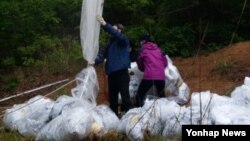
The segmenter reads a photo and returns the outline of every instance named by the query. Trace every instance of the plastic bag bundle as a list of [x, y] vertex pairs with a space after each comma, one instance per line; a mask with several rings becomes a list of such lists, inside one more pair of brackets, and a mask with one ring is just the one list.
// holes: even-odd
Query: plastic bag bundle
[[250, 88], [250, 77], [245, 77], [244, 81], [244, 85], [249, 86]]
[[5, 128], [12, 131], [18, 131], [21, 135], [26, 136], [35, 136], [40, 130], [49, 120], [49, 114], [53, 106], [54, 102], [50, 99], [46, 98], [42, 96], [38, 95], [38, 96], [32, 98], [28, 101], [23, 104], [14, 105], [12, 108], [6, 110], [3, 119], [4, 128]]
[[91, 126], [94, 121], [92, 115], [90, 111], [83, 107], [74, 107], [76, 108], [71, 108], [67, 110], [66, 110], [60, 115], [54, 119], [41, 129], [41, 130], [36, 137], [36, 141], [52, 140], [55, 141], [80, 141], [87, 137], [89, 135]]
[[90, 66], [81, 71], [81, 72], [77, 74], [76, 78], [77, 84], [77, 86], [71, 90], [72, 96], [80, 99], [87, 100], [93, 103], [94, 104], [96, 104], [96, 99], [99, 89], [99, 84], [97, 79], [97, 75], [95, 70], [94, 67]]
[[83, 54], [84, 59], [88, 61], [89, 62], [94, 62], [94, 60], [98, 52], [99, 46], [99, 40], [100, 28], [100, 24], [96, 19], [96, 15], [102, 15], [104, 0], [83, 0], [82, 7], [81, 15], [80, 32], [81, 43]]
[[204, 91], [206, 92], [194, 93], [193, 92], [190, 103], [191, 105], [189, 108], [192, 115], [192, 124], [212, 124], [211, 110], [218, 106], [220, 107], [222, 105], [231, 103], [232, 104], [233, 104], [232, 99], [229, 97], [225, 96], [221, 96], [217, 94], [213, 93], [212, 93], [209, 91]]
[[235, 88], [232, 92], [231, 95], [232, 98], [235, 103], [241, 105], [245, 106], [250, 107], [250, 79], [247, 77], [246, 77], [243, 85]]
[[93, 114], [94, 122], [91, 127], [91, 132], [96, 135], [99, 136], [101, 136], [107, 133], [108, 131], [113, 130], [117, 130], [117, 127], [119, 123], [119, 120], [115, 113], [106, 105], [99, 105], [93, 109]]
[[[139, 85], [143, 77], [143, 72], [142, 72], [139, 70], [137, 65], [136, 62], [132, 62], [130, 66], [131, 66], [128, 71], [129, 71], [130, 76], [129, 89], [130, 98], [132, 99], [136, 97], [134, 96], [136, 96]], [[122, 103], [121, 94], [119, 94], [118, 99], [118, 103], [120, 104]]]
[[176, 102], [167, 100], [166, 98], [159, 98], [161, 99], [154, 100], [150, 100], [144, 103], [143, 109], [149, 109], [153, 112], [155, 113], [154, 118], [162, 123], [159, 124], [163, 125], [165, 122], [166, 121], [170, 119], [168, 118], [176, 118], [179, 113], [180, 107]]
[[190, 90], [188, 86], [183, 80], [177, 68], [173, 64], [172, 60], [170, 59], [168, 55], [166, 55], [166, 57], [168, 61], [168, 65], [165, 69], [166, 82], [165, 87], [165, 95], [167, 95], [170, 99], [175, 101], [180, 104], [184, 104], [185, 103], [189, 100]]
[[153, 107], [149, 107], [149, 109], [147, 109], [144, 107], [143, 106], [141, 110], [139, 110], [139, 113], [129, 114], [131, 115], [127, 116], [126, 134], [131, 141], [140, 141], [144, 140], [144, 134], [148, 132], [151, 135], [157, 135], [161, 134], [163, 126], [163, 125], [157, 116], [156, 116], [157, 114], [154, 108], [154, 105]]
[[[157, 100], [153, 100], [149, 101], [143, 105], [142, 109], [144, 109], [143, 118], [145, 118], [144, 125], [147, 125], [144, 128], [144, 132], [147, 131], [152, 135], [157, 135], [161, 134], [163, 126], [164, 125], [161, 119], [162, 118], [161, 115], [162, 114], [160, 110], [162, 108], [163, 108], [161, 104], [160, 105], [158, 101], [161, 99]], [[165, 98], [164, 100], [166, 100]]]
[[[193, 93], [191, 98], [190, 105], [191, 106], [185, 107], [181, 107], [180, 109], [175, 111], [175, 117], [173, 118], [169, 112], [166, 112], [166, 114], [169, 113], [166, 117], [167, 118], [163, 132], [163, 136], [166, 137], [170, 136], [174, 134], [180, 134], [181, 132], [181, 125], [185, 125], [194, 124], [194, 125], [201, 124], [206, 124], [204, 125], [216, 123], [214, 121], [212, 112], [215, 107], [220, 107], [220, 105], [222, 105], [227, 104], [232, 102], [231, 98], [224, 96], [220, 96], [216, 94], [210, 93], [210, 91], [206, 91], [206, 92], [197, 93]], [[170, 107], [169, 107], [168, 109], [175, 109]]]
[[[164, 128], [162, 132], [162, 136], [167, 138], [167, 137], [178, 134], [181, 135], [182, 127], [182, 125], [187, 125], [191, 123], [190, 120], [190, 109], [188, 109], [185, 107], [179, 107], [177, 110], [176, 108], [174, 112], [170, 112], [170, 115], [166, 117], [165, 123], [163, 124]], [[169, 110], [172, 107], [168, 107]], [[167, 113], [169, 113], [168, 111]]]
[[168, 64], [167, 68], [170, 68], [166, 70], [168, 71], [165, 71], [165, 75], [167, 76], [168, 80], [173, 81], [174, 81], [176, 84], [179, 78], [179, 81], [183, 81], [179, 72], [177, 68], [175, 68], [177, 67], [173, 65], [173, 62], [168, 55], [166, 55], [167, 61], [168, 59]]
[[131, 141], [142, 141], [144, 137], [144, 135], [143, 131], [145, 131], [145, 128], [144, 123], [146, 122], [145, 119], [147, 119], [142, 117], [143, 110], [140, 108], [137, 108], [130, 110], [123, 116], [121, 120], [123, 125], [122, 130], [120, 125], [119, 130], [120, 132], [124, 132], [124, 128], [126, 134]]
[[64, 132], [60, 131], [63, 129], [61, 129], [63, 125], [63, 117], [61, 116], [60, 116], [56, 117], [56, 118], [52, 120], [41, 129], [36, 136], [36, 141], [52, 140], [63, 141], [64, 139], [66, 140], [63, 134], [62, 133]]
[[238, 125], [249, 125], [250, 123], [250, 112], [248, 107], [240, 105], [232, 104], [234, 103], [220, 104], [218, 103], [215, 107], [211, 109], [211, 113], [212, 123], [215, 124], [220, 124], [229, 125], [233, 124]]
[[221, 96], [215, 93], [211, 93], [210, 91], [205, 91], [203, 92], [197, 93], [197, 92], [192, 94], [191, 100], [190, 104], [191, 102], [192, 107], [200, 107], [200, 103], [201, 104], [203, 109], [207, 111], [210, 109], [208, 108], [212, 108], [217, 104], [222, 104], [231, 103], [232, 101], [232, 99], [230, 97], [226, 96]]
[[63, 96], [58, 97], [50, 113], [51, 120], [52, 119], [53, 119], [60, 115], [66, 110], [72, 108], [79, 107], [83, 107], [87, 109], [90, 109], [95, 107], [95, 104], [92, 103], [86, 100], [79, 99], [65, 95], [61, 95]]
[[164, 128], [165, 130], [170, 129], [167, 131], [172, 132], [171, 129], [176, 129], [178, 126], [178, 128], [182, 127], [179, 125], [178, 117], [179, 118], [181, 108], [176, 102], [167, 100], [166, 98], [162, 98], [158, 99], [154, 99], [146, 101], [143, 107], [148, 113], [150, 116], [149, 122], [147, 128], [145, 129], [151, 133], [151, 135], [158, 135], [162, 133]]
[[119, 123], [117, 130], [119, 130], [117, 131], [123, 134], [127, 133], [126, 132], [126, 128], [127, 124], [131, 123], [130, 122], [130, 119], [134, 116], [135, 116], [139, 115], [142, 111], [142, 109], [140, 108], [132, 108], [134, 109], [130, 109], [127, 113], [124, 114], [126, 115], [123, 115], [120, 121], [120, 125]]
[[71, 97], [66, 95], [63, 95], [59, 97], [58, 96], [57, 100], [56, 100], [54, 105], [50, 113], [51, 120], [52, 119], [53, 119], [61, 114], [63, 108], [70, 103], [71, 103], [75, 100]]
[[140, 115], [135, 115], [133, 116], [132, 116], [128, 123], [126, 127], [126, 134], [131, 141], [142, 141], [144, 138], [145, 125], [143, 124], [147, 121], [144, 121], [148, 118], [144, 118]]
[[[127, 123], [126, 128], [126, 133], [129, 139], [132, 140], [143, 140], [144, 138], [144, 133], [148, 132], [151, 135], [160, 135], [162, 132], [166, 121], [169, 116], [172, 120], [176, 121], [175, 114], [175, 113], [180, 107], [178, 104], [172, 101], [169, 101], [165, 98], [160, 98], [162, 99], [157, 99], [147, 100], [142, 108], [138, 109], [129, 110], [128, 113], [123, 116], [121, 120], [123, 124], [124, 120]], [[122, 131], [124, 130], [119, 130]]]
[[188, 86], [185, 82], [180, 83], [180, 85], [176, 85], [176, 83], [175, 82], [166, 80], [165, 89], [165, 94], [168, 98], [170, 100], [177, 102], [179, 104], [184, 104], [188, 102], [190, 97], [190, 90]]

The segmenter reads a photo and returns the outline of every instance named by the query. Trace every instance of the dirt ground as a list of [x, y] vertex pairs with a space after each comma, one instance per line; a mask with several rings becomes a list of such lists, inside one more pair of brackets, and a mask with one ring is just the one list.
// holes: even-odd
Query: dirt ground
[[201, 56], [197, 56], [190, 58], [173, 58], [174, 65], [178, 68], [182, 77], [189, 87], [192, 92], [198, 92], [210, 90], [210, 92], [221, 94], [230, 94], [231, 91], [238, 86], [242, 85], [246, 76], [250, 77], [250, 42], [241, 42], [224, 48], [216, 52]]

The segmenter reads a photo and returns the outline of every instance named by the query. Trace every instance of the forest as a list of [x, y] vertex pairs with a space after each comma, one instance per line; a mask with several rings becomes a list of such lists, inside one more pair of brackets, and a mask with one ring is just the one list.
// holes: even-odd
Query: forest
[[[138, 38], [141, 34], [146, 32], [151, 34], [153, 38], [159, 45], [162, 50], [171, 57], [176, 56], [187, 57], [210, 52], [217, 50], [227, 45], [241, 41], [249, 40], [250, 23], [248, 19], [250, 19], [250, 4], [245, 0], [178, 0], [174, 1], [166, 0], [105, 0], [103, 12], [103, 16], [108, 23], [122, 23], [125, 27], [125, 32], [131, 41], [133, 41], [138, 48]], [[54, 74], [62, 74], [76, 72], [78, 64], [84, 63], [81, 50], [79, 29], [80, 25], [81, 11], [82, 0], [1, 0], [0, 5], [0, 68], [1, 76], [0, 82], [5, 85], [1, 85], [1, 92], [11, 92], [18, 83], [18, 78], [14, 77], [8, 78], [3, 77], [19, 68], [24, 69], [27, 74], [38, 70]], [[101, 30], [100, 39], [100, 47], [104, 46], [108, 36]]]

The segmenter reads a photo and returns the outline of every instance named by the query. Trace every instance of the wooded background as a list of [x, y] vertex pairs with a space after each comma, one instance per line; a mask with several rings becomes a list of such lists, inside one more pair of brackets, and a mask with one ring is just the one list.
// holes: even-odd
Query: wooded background
[[[247, 40], [249, 40], [250, 22], [250, 4], [245, 0], [150, 0], [105, 0], [103, 15], [106, 21], [112, 24], [118, 22], [125, 25], [125, 32], [131, 40], [138, 46], [138, 38], [140, 34], [146, 32], [150, 33], [165, 53], [171, 56], [181, 56], [185, 57], [216, 50], [232, 43]], [[52, 69], [58, 73], [69, 70], [73, 63], [78, 63], [82, 61], [82, 54], [80, 50], [79, 32], [82, 0], [1, 0], [0, 5], [0, 72], [4, 73], [17, 67], [28, 67], [33, 69], [45, 66]], [[107, 36], [102, 30], [100, 41], [100, 47], [104, 46]], [[64, 63], [64, 68], [57, 68]]]

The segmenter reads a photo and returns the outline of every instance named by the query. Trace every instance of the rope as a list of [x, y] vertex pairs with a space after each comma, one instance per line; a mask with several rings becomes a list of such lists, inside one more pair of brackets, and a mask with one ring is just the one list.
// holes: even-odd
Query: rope
[[205, 116], [209, 109], [209, 106], [211, 103], [214, 95], [211, 95], [211, 96], [205, 110], [204, 111], [204, 115], [203, 113], [202, 119], [206, 117]]
[[[168, 133], [168, 135], [171, 135], [171, 132], [174, 132], [174, 129], [177, 128], [176, 126], [179, 125], [181, 127], [181, 123], [180, 123], [179, 119], [181, 115], [181, 107], [179, 108], [179, 112], [178, 115], [176, 115], [174, 117], [176, 119], [176, 122], [172, 125], [172, 127], [170, 127], [170, 132]], [[170, 120], [167, 120], [167, 121], [170, 121]], [[171, 126], [169, 125], [169, 126]]]
[[30, 90], [17, 94], [4, 98], [0, 100], [0, 103], [6, 101], [10, 99], [15, 98], [19, 96], [25, 95], [39, 90], [49, 87], [54, 85], [68, 81], [69, 81], [69, 79], [65, 79], [65, 80], [58, 81], [53, 83], [48, 84], [34, 89]]
[[[74, 79], [69, 82], [65, 84], [53, 91], [43, 96], [46, 97], [54, 93], [68, 85], [74, 82], [76, 80]], [[11, 113], [7, 113], [9, 114], [13, 113], [17, 111], [30, 105], [36, 102], [37, 101], [42, 99], [43, 98], [38, 98], [40, 99], [34, 100], [34, 101], [27, 104], [15, 110], [10, 112]], [[0, 118], [3, 118], [4, 114], [2, 114], [1, 116], [0, 114]]]
[[139, 119], [129, 131], [128, 134], [128, 136], [135, 127], [142, 119], [146, 114], [146, 112], [147, 114], [149, 110], [154, 106], [155, 106], [156, 100], [158, 99], [155, 99], [152, 104], [143, 114]]

